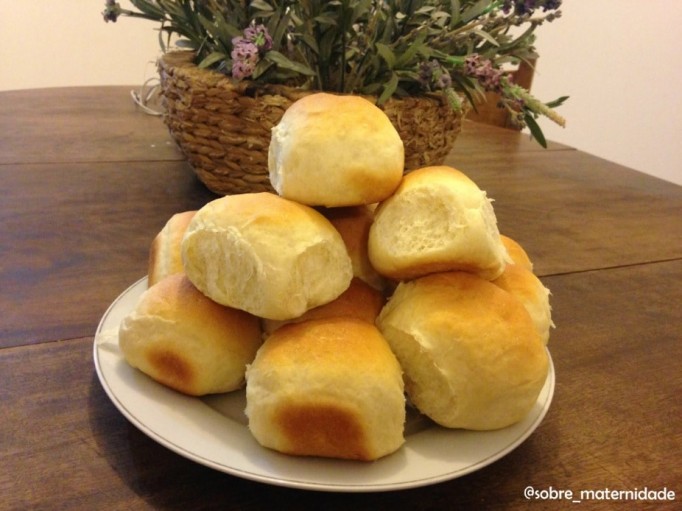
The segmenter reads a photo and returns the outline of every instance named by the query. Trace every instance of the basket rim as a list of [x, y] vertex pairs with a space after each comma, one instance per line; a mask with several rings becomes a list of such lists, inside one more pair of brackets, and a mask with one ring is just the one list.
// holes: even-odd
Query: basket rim
[[[195, 52], [188, 50], [172, 50], [161, 55], [156, 62], [160, 71], [179, 73], [186, 78], [210, 87], [218, 87], [249, 95], [265, 95], [269, 94], [282, 95], [289, 97], [300, 97], [316, 93], [323, 93], [340, 95], [347, 94], [362, 97], [376, 104], [378, 99], [376, 95], [348, 92], [328, 91], [316, 89], [310, 89], [283, 84], [258, 82], [250, 80], [234, 80], [229, 76], [212, 69], [199, 67], [194, 61]], [[392, 96], [378, 107], [385, 109], [391, 105], [405, 102], [414, 103], [416, 108], [420, 102], [447, 104], [447, 99], [443, 93], [435, 91], [417, 95], [410, 95], [402, 97]], [[463, 112], [456, 112], [452, 113], [465, 119], [469, 109], [469, 103], [466, 97], [460, 94], [463, 107]]]

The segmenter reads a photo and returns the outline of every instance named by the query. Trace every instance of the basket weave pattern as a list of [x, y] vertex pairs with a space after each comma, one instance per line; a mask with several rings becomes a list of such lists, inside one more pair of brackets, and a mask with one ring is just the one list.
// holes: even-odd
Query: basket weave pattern
[[[298, 99], [314, 92], [280, 85], [258, 85], [248, 82], [235, 82], [228, 77], [215, 71], [200, 69], [192, 63], [192, 54], [187, 51], [165, 54], [158, 62], [165, 111], [164, 120], [171, 134], [202, 183], [218, 195], [265, 191], [272, 191], [269, 179], [267, 156], [272, 127], [276, 126], [287, 108]], [[460, 130], [463, 116], [455, 113], [440, 95], [389, 99], [382, 107], [396, 128], [405, 144], [405, 172], [424, 166], [441, 164], [451, 149]]]

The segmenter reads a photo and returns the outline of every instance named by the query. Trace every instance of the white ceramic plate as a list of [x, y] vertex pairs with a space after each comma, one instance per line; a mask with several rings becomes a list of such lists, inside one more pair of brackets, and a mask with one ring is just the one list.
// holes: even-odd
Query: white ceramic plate
[[551, 358], [548, 378], [533, 409], [523, 421], [505, 429], [489, 432], [480, 432], [444, 429], [414, 413], [408, 413], [405, 445], [397, 452], [372, 463], [287, 456], [262, 448], [249, 433], [244, 413], [245, 399], [243, 391], [200, 399], [186, 396], [164, 387], [127, 365], [118, 349], [118, 326], [123, 317], [134, 308], [148, 282], [143, 278], [130, 287], [115, 300], [103, 316], [97, 331], [94, 346], [94, 358], [97, 374], [106, 392], [120, 412], [139, 429], [157, 442], [188, 459], [235, 476], [270, 484], [303, 489], [348, 492], [384, 491], [424, 486], [456, 478], [475, 471], [501, 458], [520, 444], [538, 427], [549, 408], [554, 392], [555, 376]]

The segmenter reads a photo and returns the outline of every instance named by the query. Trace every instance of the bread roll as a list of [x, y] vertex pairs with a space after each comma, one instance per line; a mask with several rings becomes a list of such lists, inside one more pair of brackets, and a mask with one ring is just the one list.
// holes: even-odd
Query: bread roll
[[507, 251], [512, 263], [523, 267], [532, 272], [533, 270], [533, 265], [531, 260], [524, 248], [515, 240], [507, 236], [500, 234], [501, 240]]
[[549, 298], [550, 292], [534, 274], [525, 267], [515, 264], [509, 264], [501, 276], [494, 280], [493, 283], [518, 298], [527, 310], [544, 344], [548, 343], [550, 332], [550, 328], [554, 326], [551, 317], [551, 308]]
[[351, 259], [354, 276], [358, 277], [376, 289], [383, 291], [387, 284], [386, 280], [374, 269], [369, 260], [368, 253], [368, 243], [369, 231], [374, 219], [374, 205], [364, 206], [329, 208], [323, 208], [319, 211], [328, 219], [341, 235]]
[[166, 223], [162, 229], [153, 240], [150, 249], [148, 265], [148, 286], [152, 286], [166, 276], [177, 273], [183, 272], [183, 268], [181, 254], [181, 242], [184, 234], [191, 219], [192, 219], [196, 211], [187, 211], [180, 213], [174, 214]]
[[401, 368], [385, 340], [375, 326], [360, 320], [336, 318], [315, 320], [285, 325], [274, 332], [265, 342], [247, 371], [246, 408], [250, 431], [261, 445], [287, 454], [373, 461], [397, 450], [404, 442], [403, 431], [406, 411]]
[[401, 180], [404, 167], [404, 148], [400, 136], [384, 112], [368, 100], [356, 96], [316, 93], [298, 100], [287, 109], [277, 126], [273, 128], [268, 157], [269, 175], [272, 186], [280, 195], [304, 204], [319, 206], [348, 206], [374, 203], [384, 199], [393, 192]]
[[402, 365], [407, 393], [413, 404], [425, 415], [445, 427], [478, 430], [491, 430], [506, 427], [524, 418], [534, 405], [548, 374], [548, 354], [527, 312], [518, 299], [490, 282], [467, 272], [449, 272], [430, 275], [400, 284], [380, 314], [377, 324]]
[[490, 201], [475, 183], [458, 170], [445, 166], [434, 166], [416, 170], [406, 175], [396, 192], [389, 198], [380, 204], [375, 213], [374, 222], [370, 229], [368, 247], [369, 258], [373, 266], [380, 274], [395, 279], [409, 279], [431, 273], [453, 270], [470, 271], [490, 280], [500, 275], [509, 259], [499, 234], [496, 217]]
[[257, 318], [244, 312], [219, 305], [207, 298], [192, 285], [184, 274], [174, 274], [163, 279], [143, 293], [135, 309], [122, 320], [119, 330], [119, 347], [126, 361], [160, 383], [183, 393], [195, 396], [232, 391], [243, 386], [246, 367], [253, 359], [261, 342], [259, 322]]
[[313, 319], [340, 317], [349, 317], [359, 319], [374, 324], [385, 302], [383, 294], [355, 276], [346, 291], [334, 300], [326, 304], [309, 310], [301, 316], [290, 320], [281, 321], [264, 319], [262, 323], [264, 333], [266, 336], [285, 324], [296, 323]]
[[212, 201], [198, 211], [189, 226], [182, 243], [183, 260], [186, 274], [201, 291], [218, 303], [247, 311], [262, 318], [282, 320], [298, 317], [309, 309], [332, 301], [348, 288], [352, 277], [352, 266], [342, 238], [327, 219], [313, 209], [270, 193], [263, 192], [226, 196]]

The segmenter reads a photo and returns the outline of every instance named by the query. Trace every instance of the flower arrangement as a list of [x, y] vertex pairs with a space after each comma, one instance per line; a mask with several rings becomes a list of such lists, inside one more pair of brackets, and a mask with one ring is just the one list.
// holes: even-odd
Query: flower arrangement
[[566, 96], [545, 104], [513, 81], [509, 66], [534, 57], [535, 29], [560, 17], [561, 0], [204, 0], [129, 0], [137, 10], [124, 9], [116, 0], [105, 0], [104, 20], [115, 22], [121, 15], [160, 22], [159, 40], [164, 51], [174, 47], [193, 50], [198, 67], [215, 69], [237, 80], [283, 84], [314, 90], [375, 95], [379, 105], [392, 96], [409, 96], [441, 91], [455, 111], [462, 110], [464, 101], [476, 108], [490, 90], [499, 94], [499, 107], [507, 109], [518, 128], [528, 127], [532, 136], [544, 147], [547, 143], [536, 120], [542, 115], [563, 126], [566, 122], [554, 109], [566, 101]]

